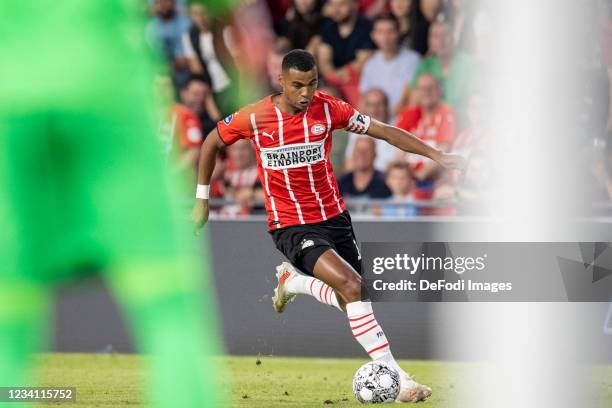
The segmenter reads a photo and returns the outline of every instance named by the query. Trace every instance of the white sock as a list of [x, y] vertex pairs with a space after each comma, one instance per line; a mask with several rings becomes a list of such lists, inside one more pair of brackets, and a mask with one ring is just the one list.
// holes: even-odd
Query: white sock
[[400, 372], [404, 371], [398, 365], [391, 352], [389, 343], [383, 330], [375, 318], [372, 307], [371, 302], [366, 302], [359, 301], [346, 304], [346, 308], [347, 314], [353, 335], [372, 359], [373, 360], [382, 360]]
[[330, 286], [319, 280], [310, 276], [304, 275], [298, 273], [292, 278], [286, 282], [285, 286], [288, 291], [293, 294], [305, 294], [310, 295], [320, 302], [337, 308], [342, 311], [337, 299], [335, 291]]

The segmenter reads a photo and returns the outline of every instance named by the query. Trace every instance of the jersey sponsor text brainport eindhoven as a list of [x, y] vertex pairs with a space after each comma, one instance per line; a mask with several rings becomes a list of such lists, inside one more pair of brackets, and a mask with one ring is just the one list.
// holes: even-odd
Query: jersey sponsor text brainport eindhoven
[[332, 143], [332, 132], [336, 129], [343, 129], [362, 134], [367, 132], [370, 122], [370, 118], [357, 112], [351, 105], [317, 90], [311, 103], [305, 112], [292, 115], [281, 111], [273, 102], [273, 95], [266, 97], [251, 105], [247, 106], [217, 123], [218, 134], [227, 146], [240, 139], [251, 140], [257, 154], [258, 174], [266, 196], [266, 210], [268, 214], [268, 228], [273, 229], [295, 225], [322, 222], [339, 214], [346, 209], [337, 185], [329, 159]]
[[273, 148], [261, 148], [261, 162], [263, 167], [276, 170], [281, 169], [297, 168], [302, 166], [314, 164], [324, 160], [324, 141], [319, 142], [295, 144]]

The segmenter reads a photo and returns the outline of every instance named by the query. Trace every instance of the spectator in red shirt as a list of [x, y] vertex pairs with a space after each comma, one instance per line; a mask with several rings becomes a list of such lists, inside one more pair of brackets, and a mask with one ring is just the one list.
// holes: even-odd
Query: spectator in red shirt
[[388, 8], [388, 3], [387, 5], [388, 0], [359, 0], [359, 8], [360, 12], [364, 14], [367, 18], [371, 20], [384, 13]]
[[183, 104], [198, 116], [203, 134], [206, 135], [215, 127], [215, 123], [220, 117], [220, 113], [215, 104], [211, 88], [201, 76], [194, 75], [189, 78], [187, 84], [180, 90], [180, 99]]
[[184, 105], [174, 102], [173, 97], [173, 88], [171, 79], [167, 76], [159, 76], [156, 80], [156, 85], [160, 101], [170, 108], [161, 123], [160, 136], [164, 151], [172, 165], [173, 170], [179, 172], [188, 172], [187, 177], [191, 183], [195, 183], [195, 172], [199, 155], [199, 150], [200, 146], [203, 141], [203, 135], [199, 118], [194, 112]]
[[[203, 140], [203, 136], [199, 119], [196, 114], [184, 105], [176, 103], [171, 107], [170, 114], [170, 139], [174, 142], [170, 150], [178, 149], [185, 153], [182, 159], [190, 158], [187, 160], [182, 160], [193, 164], [197, 163], [199, 148]], [[190, 153], [195, 150], [195, 156], [193, 159]]]
[[[455, 137], [456, 127], [455, 113], [451, 107], [443, 103], [441, 87], [437, 78], [431, 74], [423, 74], [418, 78], [416, 91], [419, 95], [419, 102], [417, 106], [405, 109], [399, 115], [397, 126], [412, 133], [430, 145], [447, 152], [449, 151]], [[434, 183], [439, 173], [439, 166], [433, 161], [414, 155], [406, 154], [405, 158], [411, 166], [414, 176], [418, 182], [414, 198], [427, 199], [431, 198]]]
[[224, 198], [228, 200], [234, 201], [235, 204], [227, 206], [223, 209], [223, 213], [229, 215], [243, 215], [250, 214], [255, 204], [264, 202], [263, 190], [258, 180], [258, 173], [255, 152], [249, 140], [240, 140], [227, 147], [227, 158], [226, 169], [224, 173]]

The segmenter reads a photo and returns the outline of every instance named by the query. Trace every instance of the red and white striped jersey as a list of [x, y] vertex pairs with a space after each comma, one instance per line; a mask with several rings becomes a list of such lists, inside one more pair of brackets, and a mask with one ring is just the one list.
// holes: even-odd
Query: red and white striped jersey
[[258, 175], [266, 195], [266, 208], [268, 215], [268, 228], [273, 229], [295, 225], [321, 222], [337, 215], [346, 209], [337, 185], [329, 159], [332, 143], [331, 135], [334, 129], [344, 128], [355, 133], [365, 133], [369, 126], [370, 118], [357, 112], [351, 105], [317, 90], [306, 112], [293, 115], [281, 111], [272, 101], [272, 96], [268, 96], [228, 117], [218, 122], [217, 127], [219, 135], [225, 144], [229, 145], [240, 139], [248, 139], [252, 141], [257, 154]]

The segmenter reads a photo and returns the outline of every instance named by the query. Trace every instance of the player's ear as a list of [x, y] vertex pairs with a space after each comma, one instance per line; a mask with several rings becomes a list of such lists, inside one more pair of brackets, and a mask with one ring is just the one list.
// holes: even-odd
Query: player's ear
[[284, 91], [285, 88], [283, 72], [281, 71], [278, 76], [278, 80], [279, 84]]

